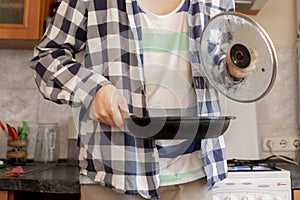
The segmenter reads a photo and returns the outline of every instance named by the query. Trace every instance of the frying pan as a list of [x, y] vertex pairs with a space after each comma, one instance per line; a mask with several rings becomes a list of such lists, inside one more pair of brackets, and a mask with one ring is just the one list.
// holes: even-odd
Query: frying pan
[[151, 139], [176, 139], [199, 138], [212, 138], [217, 137], [224, 133], [227, 129], [231, 120], [236, 118], [233, 116], [217, 116], [213, 117], [195, 116], [182, 116], [160, 117], [140, 117], [132, 116], [124, 119], [125, 123], [131, 134], [136, 137]]

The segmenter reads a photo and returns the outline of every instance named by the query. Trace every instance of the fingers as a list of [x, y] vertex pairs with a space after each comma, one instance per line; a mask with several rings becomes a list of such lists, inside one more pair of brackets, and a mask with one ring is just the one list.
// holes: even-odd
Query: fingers
[[126, 113], [128, 113], [128, 108], [126, 99], [121, 95], [121, 94], [117, 96], [114, 103], [112, 104], [112, 108], [111, 117], [114, 123], [114, 126], [119, 127], [123, 126], [124, 124], [123, 115]]
[[226, 56], [227, 68], [230, 75], [236, 78], [241, 79], [242, 79], [252, 74], [255, 69], [256, 69], [256, 65], [257, 55], [255, 51], [252, 51], [251, 54], [251, 58], [252, 56], [251, 62], [249, 66], [245, 68], [240, 68], [236, 66], [235, 65], [230, 58], [230, 56], [228, 55]]
[[127, 101], [124, 97], [120, 99], [119, 104], [119, 110], [123, 119], [125, 117], [128, 115], [129, 115], [128, 104], [127, 105]]
[[89, 109], [89, 115], [91, 119], [96, 120], [97, 120], [108, 125], [116, 127], [120, 127], [124, 125], [123, 117], [124, 113], [128, 112], [128, 108], [126, 99], [125, 98], [117, 88], [112, 85], [106, 85], [101, 88], [96, 94], [93, 100]]
[[107, 109], [96, 109], [102, 106], [95, 106], [95, 101], [97, 101], [95, 97], [89, 109], [89, 117], [93, 120], [95, 120], [104, 123], [108, 125], [115, 126], [114, 122], [111, 117], [111, 114], [108, 114], [110, 113], [105, 110]]
[[236, 78], [240, 79], [244, 78], [248, 76], [253, 72], [251, 71], [246, 71], [244, 70], [231, 65], [228, 65], [228, 70], [230, 75]]

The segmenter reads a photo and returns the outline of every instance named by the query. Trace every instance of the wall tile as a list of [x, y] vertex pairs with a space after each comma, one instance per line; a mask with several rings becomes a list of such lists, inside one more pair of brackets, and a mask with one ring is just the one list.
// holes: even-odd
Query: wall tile
[[283, 86], [292, 87], [298, 87], [298, 75], [297, 56], [297, 50], [295, 49], [279, 49], [278, 51], [277, 49], [278, 65], [278, 71], [276, 79], [275, 86], [276, 86], [285, 87]]
[[22, 51], [6, 50], [1, 50], [0, 48], [0, 61], [1, 59], [0, 66], [1, 71], [0, 76], [0, 88], [8, 89], [9, 88], [28, 88], [35, 89], [37, 88], [33, 77], [33, 72], [29, 67], [29, 61], [32, 57], [33, 53], [33, 51], [26, 50]]
[[257, 103], [257, 109], [258, 125], [271, 125], [275, 127], [293, 127], [298, 128], [298, 109], [297, 111], [298, 103], [298, 97], [297, 99], [298, 93], [296, 87], [275, 87], [266, 97]]
[[34, 89], [0, 89], [0, 106], [1, 120], [8, 122], [21, 122], [24, 120], [31, 122], [38, 122], [38, 107], [39, 103], [38, 92]]
[[[273, 155], [269, 152], [262, 151], [262, 138], [266, 136], [268, 137], [277, 136], [295, 136], [299, 135], [299, 93], [298, 76], [297, 49], [277, 49], [278, 63], [278, 72], [274, 87], [272, 89], [269, 94], [262, 99], [257, 103], [257, 110], [259, 147], [259, 153], [261, 158], [263, 158]], [[280, 152], [281, 155], [287, 156], [291, 158], [295, 158], [295, 152]], [[278, 152], [274, 152], [275, 154]]]
[[0, 159], [6, 159], [7, 145], [7, 141], [9, 138], [6, 133], [4, 133], [1, 129], [0, 132]]
[[[271, 156], [271, 153], [262, 150], [262, 141], [263, 137], [283, 136], [294, 136], [298, 135], [298, 129], [295, 127], [288, 127], [269, 125], [260, 125], [258, 126], [259, 132], [259, 153], [261, 158], [265, 158], [266, 157]], [[295, 152], [280, 152], [281, 155], [284, 155], [289, 157], [294, 158], [295, 154]], [[276, 153], [278, 152], [273, 152]]]
[[67, 124], [69, 120], [69, 117], [72, 117], [72, 112], [71, 108], [67, 105], [65, 105], [57, 104], [51, 101], [44, 99], [40, 94], [39, 105], [39, 122], [42, 123], [54, 123]]

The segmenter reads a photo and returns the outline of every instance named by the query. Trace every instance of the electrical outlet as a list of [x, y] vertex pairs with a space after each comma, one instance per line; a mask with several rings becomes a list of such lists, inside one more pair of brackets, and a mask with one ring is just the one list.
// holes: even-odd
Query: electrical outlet
[[265, 151], [270, 151], [269, 145], [270, 146], [272, 147], [272, 151], [277, 152], [289, 151], [291, 152], [300, 150], [300, 136], [276, 136], [272, 137], [263, 137], [262, 140], [262, 149]]

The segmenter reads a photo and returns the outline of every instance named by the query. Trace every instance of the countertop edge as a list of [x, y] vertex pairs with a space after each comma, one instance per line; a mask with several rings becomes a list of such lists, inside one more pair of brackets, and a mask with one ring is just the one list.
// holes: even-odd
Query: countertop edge
[[[0, 177], [0, 190], [9, 190], [20, 191], [35, 192], [45, 193], [76, 194], [80, 194], [79, 171], [78, 167], [73, 166], [61, 165], [53, 165], [48, 168], [34, 172], [33, 172], [16, 177]], [[47, 166], [47, 163], [42, 166]]]

